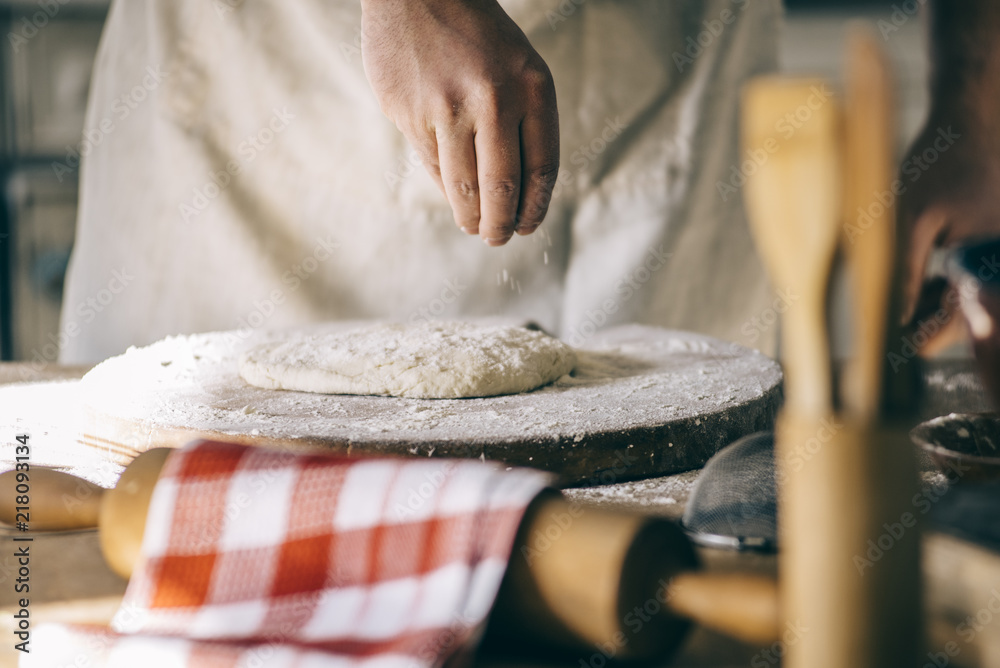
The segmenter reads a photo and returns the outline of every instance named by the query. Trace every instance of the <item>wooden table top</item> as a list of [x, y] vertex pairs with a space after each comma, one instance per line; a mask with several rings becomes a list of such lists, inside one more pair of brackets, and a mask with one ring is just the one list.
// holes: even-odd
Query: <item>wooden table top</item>
[[[992, 591], [1000, 591], [1000, 556], [959, 540], [935, 534], [925, 541], [925, 569], [927, 573], [930, 644], [932, 648], [944, 647], [946, 641], [958, 642], [963, 651], [950, 664], [958, 666], [1000, 665], [1000, 630], [981, 633], [971, 640], [959, 632], [965, 615], [988, 608]], [[106, 623], [117, 608], [127, 583], [109, 571], [101, 558], [96, 530], [37, 534], [32, 545], [32, 616], [34, 625], [47, 621]], [[681, 515], [697, 473], [689, 472], [671, 476], [568, 491], [571, 496], [590, 503], [676, 519]], [[669, 665], [689, 667], [771, 665], [761, 648], [751, 647], [703, 629], [695, 629], [680, 652]], [[735, 570], [774, 573], [777, 565], [773, 556], [706, 550], [700, 551], [709, 570]], [[39, 370], [17, 363], [0, 363], [0, 384], [81, 378], [88, 368], [50, 366]], [[0, 632], [11, 639], [15, 564], [11, 549], [4, 549], [0, 562]], [[0, 667], [16, 665], [18, 654], [9, 641], [0, 646]], [[478, 664], [498, 668], [505, 667], [504, 661], [483, 656]], [[12, 530], [0, 530], [0, 536], [10, 548]], [[961, 397], [956, 397], [968, 411], [968, 382]], [[944, 366], [956, 373], [967, 371], [964, 367], [950, 363]], [[947, 396], [938, 409], [949, 409]], [[565, 666], [580, 666], [578, 661], [569, 661]]]

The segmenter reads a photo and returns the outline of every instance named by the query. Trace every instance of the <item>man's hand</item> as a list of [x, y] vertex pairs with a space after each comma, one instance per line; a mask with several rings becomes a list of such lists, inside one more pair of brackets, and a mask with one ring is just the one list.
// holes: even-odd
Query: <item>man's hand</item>
[[363, 57], [365, 70], [383, 112], [406, 136], [451, 204], [457, 225], [470, 234], [480, 234], [488, 245], [504, 245], [514, 233], [529, 234], [539, 226], [546, 214], [559, 167], [558, 120], [554, 86], [548, 68], [517, 26], [494, 0], [363, 0]]
[[[997, 39], [1000, 34], [1000, 4], [992, 0], [935, 0], [931, 7], [932, 49], [931, 113], [923, 131], [903, 161], [900, 177], [906, 189], [899, 201], [898, 213], [901, 231], [908, 236], [904, 290], [904, 318], [914, 325], [939, 306], [951, 314], [957, 302], [948, 291], [941, 292], [940, 285], [923, 283], [926, 264], [934, 247], [953, 246], [977, 238], [1000, 235], [1000, 49]], [[965, 329], [954, 319], [924, 348], [929, 354]]]
[[977, 238], [1000, 235], [1000, 136], [968, 118], [965, 113], [937, 113], [932, 116], [902, 163], [901, 178], [907, 189], [900, 198], [898, 213], [902, 229], [908, 236], [909, 246], [906, 259], [905, 292], [905, 319], [927, 315], [916, 312], [916, 306], [925, 288], [924, 273], [929, 256], [935, 247], [952, 246]]

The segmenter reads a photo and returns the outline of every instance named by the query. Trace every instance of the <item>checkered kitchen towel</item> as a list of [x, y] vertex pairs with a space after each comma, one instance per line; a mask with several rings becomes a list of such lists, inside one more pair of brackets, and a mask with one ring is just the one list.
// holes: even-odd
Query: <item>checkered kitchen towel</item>
[[492, 607], [525, 506], [551, 481], [549, 475], [529, 470], [504, 471], [502, 467], [464, 460], [352, 459], [326, 455], [301, 455], [215, 442], [199, 442], [171, 455], [152, 496], [142, 554], [111, 630], [51, 625], [36, 629], [31, 654], [22, 658], [21, 666], [285, 666], [308, 667], [347, 666], [423, 667], [438, 664], [474, 636]]

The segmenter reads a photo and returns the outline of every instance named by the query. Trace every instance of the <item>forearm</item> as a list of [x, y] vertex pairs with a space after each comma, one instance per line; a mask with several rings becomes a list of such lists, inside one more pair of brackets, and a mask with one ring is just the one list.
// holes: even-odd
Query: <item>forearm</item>
[[969, 122], [990, 128], [1000, 128], [1000, 3], [995, 0], [934, 0], [932, 7], [931, 30], [933, 67], [931, 86], [933, 105], [937, 110], [964, 115]]

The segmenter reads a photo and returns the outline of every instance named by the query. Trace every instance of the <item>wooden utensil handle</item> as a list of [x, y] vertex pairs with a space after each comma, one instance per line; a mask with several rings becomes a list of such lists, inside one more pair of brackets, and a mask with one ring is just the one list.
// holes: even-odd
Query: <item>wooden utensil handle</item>
[[82, 529], [99, 527], [102, 552], [111, 569], [126, 578], [130, 576], [140, 548], [148, 509], [154, 487], [171, 449], [157, 448], [139, 455], [124, 471], [115, 488], [107, 490], [70, 474], [45, 468], [33, 468], [28, 473], [28, 483], [21, 482], [17, 470], [0, 474], [0, 521], [12, 524], [18, 523], [18, 485], [28, 484], [29, 518], [26, 522], [30, 530], [51, 531]]
[[106, 490], [81, 478], [53, 469], [34, 467], [27, 471], [10, 471], [0, 474], [0, 521], [13, 526], [22, 521], [31, 531], [50, 531], [83, 529], [97, 527], [100, 502]]
[[785, 370], [787, 393], [786, 404], [802, 414], [820, 417], [827, 415], [833, 402], [830, 345], [826, 327], [825, 300], [826, 284], [819, 286], [802, 286], [803, 301], [787, 311], [783, 323], [783, 341], [786, 363]]
[[[762, 152], [767, 158], [748, 181], [744, 192], [748, 215], [756, 244], [774, 288], [787, 291], [800, 297], [783, 314], [782, 349], [786, 378], [786, 409], [805, 415], [824, 416], [832, 409], [832, 388], [825, 308], [830, 269], [840, 234], [840, 117], [837, 102], [822, 79], [790, 79], [779, 77], [761, 77], [748, 83], [743, 93], [742, 138], [744, 150]], [[787, 124], [801, 113], [802, 119], [794, 122], [794, 128]]]
[[675, 575], [672, 579], [668, 606], [675, 613], [705, 626], [753, 645], [764, 646], [778, 640], [780, 620], [777, 584], [773, 578], [736, 573], [707, 573], [689, 572]]
[[845, 370], [841, 388], [841, 403], [856, 419], [875, 420], [881, 407], [882, 380], [887, 330], [891, 321], [891, 287], [895, 262], [895, 195], [893, 190], [892, 81], [887, 56], [877, 38], [867, 26], [853, 24], [849, 32], [845, 79], [846, 95], [845, 117], [844, 212], [845, 250], [853, 280], [853, 308], [851, 314], [854, 352]]
[[576, 504], [557, 494], [540, 497], [526, 514], [491, 621], [491, 632], [522, 644], [528, 637], [538, 644], [557, 645], [572, 651], [606, 651], [611, 646], [617, 659], [660, 659], [680, 644], [691, 620], [752, 643], [771, 643], [778, 635], [777, 588], [773, 579], [751, 576], [696, 573], [698, 561], [691, 543], [676, 524], [664, 520]]

